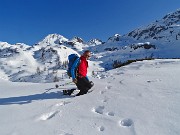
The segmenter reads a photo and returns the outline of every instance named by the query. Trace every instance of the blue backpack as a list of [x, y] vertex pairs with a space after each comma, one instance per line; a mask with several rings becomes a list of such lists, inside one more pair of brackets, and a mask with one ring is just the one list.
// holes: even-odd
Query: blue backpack
[[[70, 54], [68, 57], [68, 62], [69, 60], [67, 73], [69, 77], [72, 77], [71, 73], [71, 69], [76, 59], [77, 59], [80, 57], [76, 54]], [[78, 64], [76, 68], [75, 66], [75, 71], [74, 71], [76, 74], [77, 70]]]

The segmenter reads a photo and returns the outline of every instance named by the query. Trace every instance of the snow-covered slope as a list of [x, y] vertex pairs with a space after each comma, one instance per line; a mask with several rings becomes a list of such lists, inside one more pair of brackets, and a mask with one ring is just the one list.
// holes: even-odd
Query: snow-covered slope
[[[3, 135], [97, 135], [101, 134], [106, 135], [168, 135], [180, 135], [180, 87], [179, 83], [180, 65], [180, 60], [169, 59], [169, 60], [158, 60], [138, 62], [116, 69], [106, 72], [100, 72], [94, 76], [99, 78], [90, 78], [95, 84], [93, 92], [79, 97], [74, 97], [62, 96], [62, 90], [65, 88], [71, 88], [75, 86], [72, 84], [62, 86], [57, 89], [55, 87], [55, 83], [36, 84], [28, 83], [16, 83], [3, 80], [0, 77], [0, 107], [1, 109], [0, 114], [1, 118], [0, 123], [0, 134]], [[66, 84], [72, 80], [63, 80], [57, 84]]]

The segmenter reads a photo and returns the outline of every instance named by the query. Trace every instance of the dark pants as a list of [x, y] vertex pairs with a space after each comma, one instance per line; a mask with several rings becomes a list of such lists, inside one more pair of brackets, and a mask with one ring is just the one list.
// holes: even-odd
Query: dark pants
[[91, 88], [93, 85], [92, 81], [90, 81], [85, 77], [81, 77], [83, 78], [77, 78], [77, 82], [76, 85], [77, 87], [80, 91], [76, 96], [82, 95], [87, 93], [90, 88], [91, 90]]

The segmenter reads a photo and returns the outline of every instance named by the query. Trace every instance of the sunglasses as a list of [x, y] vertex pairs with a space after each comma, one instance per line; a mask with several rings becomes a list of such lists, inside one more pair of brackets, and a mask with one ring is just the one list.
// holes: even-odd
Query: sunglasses
[[88, 58], [92, 56], [88, 55], [86, 55], [87, 58], [88, 56]]

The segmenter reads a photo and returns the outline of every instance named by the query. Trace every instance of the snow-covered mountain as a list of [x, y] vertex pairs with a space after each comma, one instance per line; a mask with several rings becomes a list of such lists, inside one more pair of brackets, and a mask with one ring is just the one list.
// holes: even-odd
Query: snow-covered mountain
[[90, 49], [96, 53], [96, 58], [101, 58], [98, 60], [103, 61], [103, 62], [102, 66], [108, 69], [111, 69], [113, 64], [116, 63], [114, 64], [120, 63], [117, 65], [122, 65], [130, 60], [135, 61], [133, 60], [138, 60], [156, 58], [180, 58], [180, 52], [179, 54], [180, 48], [180, 9], [175, 12], [167, 14], [165, 17], [152, 23], [147, 26], [142, 27], [134, 30], [126, 34], [121, 36], [118, 34], [116, 34], [108, 39], [107, 42], [99, 46], [96, 46]]
[[160, 20], [158, 20], [145, 27], [137, 29], [127, 34], [126, 36], [130, 37], [134, 39], [142, 41], [145, 40], [151, 40], [153, 42], [159, 41], [166, 42], [173, 42], [180, 39], [180, 9], [175, 12], [171, 13], [170, 13], [165, 16]]
[[11, 45], [5, 42], [0, 42], [0, 69], [2, 73], [3, 71], [3, 77], [0, 78], [6, 78], [7, 80], [25, 82], [49, 82], [58, 81], [62, 78], [67, 77], [66, 72], [68, 59], [68, 55], [72, 54], [73, 53], [81, 54], [83, 49], [88, 47], [90, 45], [88, 45], [79, 37], [75, 37], [69, 40], [61, 35], [57, 34], [50, 34], [41, 41], [32, 46], [29, 46], [22, 43], [18, 43], [13, 45]]
[[32, 46], [27, 45], [22, 43], [11, 45], [5, 42], [0, 42], [0, 69], [3, 73], [3, 77], [11, 80], [12, 81], [20, 81], [43, 82], [53, 82], [55, 77], [57, 81], [66, 76], [67, 58], [69, 54], [74, 53], [81, 54], [83, 50], [87, 49], [91, 50], [93, 54], [90, 62], [94, 68], [90, 71], [95, 71], [111, 69], [129, 63], [133, 61], [146, 59], [163, 58], [180, 58], [180, 10], [175, 11], [177, 12], [170, 13], [165, 16], [161, 19], [154, 22], [148, 25], [134, 30], [124, 35], [116, 34], [109, 38], [104, 42], [98, 39], [93, 39], [87, 42], [81, 38], [77, 36], [71, 39], [68, 39], [61, 35], [57, 34], [50, 34], [40, 41]]
[[[7, 43], [3, 42], [0, 42], [0, 70], [5, 73], [3, 78], [6, 78], [12, 81], [23, 81], [40, 82], [38, 81], [47, 82], [43, 80], [45, 80], [48, 76], [48, 80], [53, 80], [53, 77], [57, 75], [57, 70], [56, 72], [53, 70], [58, 69], [63, 70], [63, 68], [65, 73], [65, 64], [64, 64], [67, 60], [68, 55], [72, 53], [77, 53], [76, 51], [63, 45], [59, 45], [52, 41], [61, 41], [58, 39], [54, 40], [54, 38], [49, 38], [49, 41], [46, 37], [45, 40], [34, 46], [28, 46], [23, 44], [19, 44], [11, 45]], [[47, 43], [46, 45], [46, 41], [48, 41]]]

